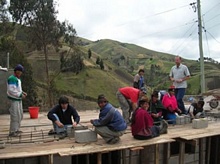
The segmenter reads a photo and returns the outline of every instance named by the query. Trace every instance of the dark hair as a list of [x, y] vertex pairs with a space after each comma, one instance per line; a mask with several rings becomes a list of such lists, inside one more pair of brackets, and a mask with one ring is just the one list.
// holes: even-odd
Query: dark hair
[[59, 99], [59, 105], [64, 104], [68, 104], [69, 102], [68, 98], [65, 96], [61, 96]]
[[138, 105], [139, 106], [136, 110], [135, 108], [135, 110], [132, 114], [131, 120], [131, 124], [134, 124], [135, 122], [136, 113], [140, 108], [139, 107], [141, 107], [145, 102], [149, 103], [149, 102], [148, 98], [144, 96], [145, 97], [143, 97], [139, 100]]
[[198, 102], [199, 106], [200, 104], [202, 109], [205, 103], [203, 100], [199, 100]]
[[143, 72], [144, 73], [145, 72], [144, 69], [140, 69], [138, 73]]
[[151, 97], [155, 97], [158, 98], [159, 94], [158, 96], [159, 92], [155, 90], [155, 92], [154, 90], [151, 96]]
[[100, 94], [97, 99], [97, 103], [105, 102], [109, 102], [108, 101], [105, 96], [104, 94]]

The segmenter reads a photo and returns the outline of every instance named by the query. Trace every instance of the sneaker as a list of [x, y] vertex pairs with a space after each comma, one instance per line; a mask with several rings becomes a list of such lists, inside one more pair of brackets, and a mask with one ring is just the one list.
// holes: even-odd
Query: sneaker
[[20, 135], [20, 133], [15, 132], [11, 132], [10, 134], [9, 132], [9, 137], [19, 137]]
[[168, 123], [164, 120], [162, 120], [161, 123], [160, 127], [159, 125], [160, 129], [160, 134], [166, 134], [167, 133]]
[[52, 128], [48, 133], [48, 135], [52, 135], [56, 134], [56, 133]]
[[62, 133], [58, 133], [59, 140], [60, 139], [65, 139], [63, 138], [67, 137], [67, 133], [65, 132], [60, 132]]
[[112, 139], [107, 142], [109, 144], [115, 144], [119, 142], [120, 140], [120, 138], [118, 137], [116, 137]]
[[19, 134], [23, 133], [24, 132], [19, 130], [17, 131], [15, 132]]

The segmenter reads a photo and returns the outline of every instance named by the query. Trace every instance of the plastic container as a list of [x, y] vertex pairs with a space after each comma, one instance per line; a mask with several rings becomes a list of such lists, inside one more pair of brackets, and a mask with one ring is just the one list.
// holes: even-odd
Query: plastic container
[[40, 107], [29, 107], [29, 111], [30, 117], [31, 119], [35, 119], [38, 118], [39, 108]]

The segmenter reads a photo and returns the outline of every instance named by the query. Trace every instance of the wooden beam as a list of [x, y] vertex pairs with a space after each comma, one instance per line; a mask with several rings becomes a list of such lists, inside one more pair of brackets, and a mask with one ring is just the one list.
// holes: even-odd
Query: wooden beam
[[200, 139], [199, 140], [199, 164], [203, 164], [203, 163], [204, 155], [203, 157], [204, 153], [204, 144], [203, 146], [204, 142], [203, 138], [202, 138]]
[[48, 157], [48, 164], [53, 164], [54, 163], [53, 160], [53, 154], [49, 154]]
[[210, 163], [210, 158], [211, 144], [211, 137], [208, 137], [206, 140], [206, 159], [205, 163], [208, 164]]
[[164, 148], [163, 152], [164, 152], [163, 156], [163, 160], [164, 164], [169, 164], [170, 150], [170, 143], [166, 143], [164, 144]]
[[179, 164], [184, 164], [185, 148], [185, 142], [178, 142], [180, 143], [179, 156]]
[[159, 144], [156, 144], [155, 147], [155, 164], [159, 164]]
[[102, 162], [102, 153], [97, 153], [97, 164], [101, 164]]
[[176, 141], [181, 142], [183, 142], [189, 144], [193, 146], [197, 146], [198, 144], [198, 139], [195, 139], [187, 140], [183, 138], [177, 138]]

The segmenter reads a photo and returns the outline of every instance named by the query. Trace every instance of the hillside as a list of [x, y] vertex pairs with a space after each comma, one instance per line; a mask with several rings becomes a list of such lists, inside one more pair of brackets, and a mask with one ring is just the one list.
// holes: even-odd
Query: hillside
[[[69, 46], [63, 46], [58, 53], [51, 47], [49, 51], [49, 65], [51, 77], [54, 78], [54, 85], [56, 89], [56, 95], [53, 97], [57, 97], [61, 94], [65, 94], [75, 98], [95, 102], [98, 94], [104, 93], [114, 105], [118, 106], [115, 94], [118, 88], [125, 86], [131, 86], [133, 81], [133, 75], [137, 73], [138, 69], [143, 68], [145, 69], [145, 77], [150, 96], [153, 89], [167, 89], [169, 85], [172, 85], [168, 79], [168, 76], [170, 69], [174, 64], [174, 55], [154, 51], [132, 44], [121, 43], [117, 41], [109, 40], [101, 40], [93, 42], [82, 38], [78, 38], [77, 42], [79, 46], [78, 47], [83, 54], [82, 58], [83, 58], [84, 67], [82, 71], [78, 73], [65, 72], [65, 73], [60, 72], [60, 53], [68, 50]], [[44, 88], [45, 75], [44, 66], [44, 57], [41, 51], [32, 51], [26, 54], [26, 55], [33, 68], [34, 78], [38, 84], [38, 91], [40, 102], [44, 104], [46, 96]], [[188, 82], [187, 94], [200, 94], [200, 71], [199, 62], [190, 60], [185, 60], [184, 58], [183, 63], [189, 67], [192, 77]], [[220, 87], [220, 65], [206, 62], [205, 64], [206, 90], [218, 88]], [[104, 70], [101, 70], [99, 66], [95, 63], [98, 57], [102, 59], [104, 63]], [[92, 56], [88, 59], [88, 52], [89, 48], [92, 52]], [[80, 104], [78, 108], [83, 107]], [[93, 107], [96, 106], [93, 102]]]

